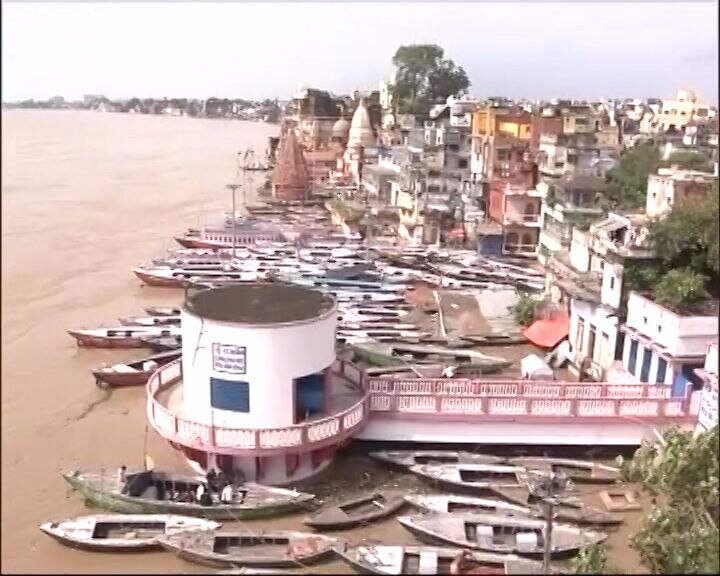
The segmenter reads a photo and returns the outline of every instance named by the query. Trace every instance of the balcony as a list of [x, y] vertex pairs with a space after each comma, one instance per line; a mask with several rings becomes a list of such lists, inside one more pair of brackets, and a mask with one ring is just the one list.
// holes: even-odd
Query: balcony
[[540, 214], [532, 214], [510, 213], [506, 212], [503, 216], [503, 224], [508, 225], [519, 225], [531, 227], [536, 227], [540, 225]]
[[171, 442], [200, 450], [225, 454], [263, 456], [286, 453], [292, 450], [305, 452], [331, 445], [338, 445], [351, 436], [363, 426], [368, 414], [368, 394], [356, 390], [348, 394], [348, 380], [359, 382], [360, 374], [349, 374], [352, 367], [338, 362], [333, 368], [342, 372], [333, 374], [331, 386], [337, 394], [331, 396], [332, 415], [309, 420], [298, 424], [281, 428], [243, 428], [220, 426], [183, 416], [182, 397], [182, 361], [178, 360], [161, 368], [152, 375], [147, 384], [147, 414], [150, 423], [159, 434]]
[[537, 244], [533, 243], [505, 243], [503, 246], [503, 253], [509, 255], [529, 257], [535, 257], [537, 254]]

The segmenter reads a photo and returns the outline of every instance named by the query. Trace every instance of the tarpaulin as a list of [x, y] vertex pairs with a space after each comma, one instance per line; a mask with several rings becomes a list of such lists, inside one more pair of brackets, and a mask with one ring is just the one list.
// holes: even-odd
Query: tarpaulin
[[521, 332], [529, 341], [537, 346], [550, 349], [555, 347], [564, 339], [568, 337], [569, 331], [569, 319], [566, 314], [558, 315], [551, 319], [541, 319], [536, 321]]

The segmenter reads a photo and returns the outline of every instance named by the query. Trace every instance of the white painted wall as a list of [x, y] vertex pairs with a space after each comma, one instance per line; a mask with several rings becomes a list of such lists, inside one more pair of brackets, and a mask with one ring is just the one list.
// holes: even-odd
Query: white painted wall
[[[405, 441], [422, 443], [426, 442], [507, 444], [570, 445], [596, 446], [600, 445], [640, 445], [643, 439], [652, 441], [654, 437], [651, 427], [644, 424], [625, 421], [611, 424], [604, 423], [592, 424], [556, 424], [510, 422], [470, 422], [466, 421], [450, 422], [428, 421], [385, 418], [378, 414], [372, 416], [367, 425], [354, 438], [358, 440], [381, 441]], [[690, 431], [695, 426], [689, 425]]]
[[[293, 325], [252, 326], [207, 320], [202, 321], [195, 315], [182, 310], [184, 411], [187, 416], [204, 422], [237, 427], [260, 428], [286, 427], [293, 424], [293, 379], [322, 371], [332, 365], [335, 359], [336, 309], [321, 319]], [[210, 376], [231, 380], [245, 381], [249, 383], [250, 413], [210, 409]], [[238, 375], [212, 371], [212, 343], [246, 346], [246, 375]]]
[[616, 309], [620, 307], [622, 294], [623, 273], [624, 269], [622, 265], [608, 262], [605, 262], [603, 269], [602, 283], [601, 288], [601, 302]]
[[666, 349], [672, 356], [685, 356], [692, 355], [705, 356], [709, 343], [717, 341], [718, 336], [718, 325], [716, 316], [681, 316], [635, 292], [631, 292], [628, 299], [627, 326], [636, 330]]
[[[569, 341], [573, 358], [578, 363], [585, 357], [591, 357], [593, 361], [604, 369], [609, 369], [615, 359], [615, 350], [618, 334], [618, 319], [609, 311], [600, 306], [573, 298], [570, 303]], [[595, 342], [592, 350], [589, 349], [590, 332], [593, 327], [595, 331]], [[582, 331], [578, 328], [582, 322]]]
[[588, 238], [587, 234], [581, 231], [575, 229], [572, 234], [572, 238], [570, 250], [570, 261], [572, 266], [577, 270], [581, 272], [588, 272], [590, 269], [590, 252]]
[[718, 343], [714, 343], [709, 346], [704, 367], [705, 371], [706, 371], [712, 374], [718, 375]]

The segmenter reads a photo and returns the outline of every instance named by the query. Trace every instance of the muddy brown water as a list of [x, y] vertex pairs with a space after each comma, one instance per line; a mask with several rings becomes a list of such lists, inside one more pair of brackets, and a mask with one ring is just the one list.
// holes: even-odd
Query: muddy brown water
[[[231, 201], [224, 185], [236, 179], [236, 152], [251, 146], [261, 153], [278, 128], [261, 123], [67, 111], [2, 111], [2, 572], [111, 573], [201, 573], [210, 571], [163, 552], [121, 555], [80, 552], [61, 546], [38, 530], [38, 524], [91, 512], [58, 475], [61, 470], [81, 467], [114, 470], [121, 464], [140, 467], [145, 450], [160, 468], [187, 470], [178, 455], [146, 425], [144, 388], [118, 390], [108, 394], [96, 388], [90, 370], [98, 365], [142, 357], [148, 352], [78, 349], [65, 329], [117, 324], [117, 317], [141, 314], [143, 305], [180, 303], [181, 295], [177, 290], [142, 287], [130, 270], [176, 245], [171, 237], [190, 227], [220, 222]], [[367, 459], [362, 448], [355, 447], [339, 455], [332, 467], [306, 489], [331, 502], [377, 486], [409, 491], [424, 488], [416, 478], [387, 470]], [[337, 534], [354, 543], [412, 544], [416, 541], [393, 518], [373, 526]], [[640, 514], [627, 515], [629, 523], [611, 535], [609, 543], [613, 564], [623, 571], [637, 570], [637, 558], [624, 543]], [[243, 527], [302, 529], [302, 514], [277, 519], [242, 523]], [[316, 573], [352, 573], [343, 563], [330, 562], [311, 568]], [[250, 192], [260, 184], [263, 175], [251, 175]], [[601, 505], [593, 493], [590, 502]]]

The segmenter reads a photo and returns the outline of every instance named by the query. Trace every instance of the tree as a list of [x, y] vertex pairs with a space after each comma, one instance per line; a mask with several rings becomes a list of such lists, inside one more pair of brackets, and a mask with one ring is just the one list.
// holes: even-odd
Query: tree
[[679, 268], [670, 271], [664, 275], [655, 287], [654, 292], [655, 299], [658, 303], [675, 310], [682, 311], [691, 309], [692, 305], [702, 299], [706, 294], [704, 287], [706, 282], [707, 278], [687, 268]]
[[537, 299], [530, 294], [526, 293], [521, 293], [517, 301], [509, 309], [517, 323], [522, 326], [527, 326], [531, 324], [535, 317], [536, 308], [539, 302]]
[[609, 567], [604, 546], [600, 543], [583, 547], [580, 551], [579, 554], [570, 561], [570, 568], [573, 574], [603, 574], [614, 573]]
[[654, 504], [651, 513], [644, 519], [639, 532], [632, 537], [631, 541], [646, 567], [656, 574], [718, 573], [720, 569], [720, 542], [718, 526], [720, 512], [719, 489], [719, 446], [718, 425], [694, 438], [692, 433], [675, 428], [664, 432], [662, 443], [640, 447], [631, 461], [622, 464], [623, 472], [629, 481], [640, 482], [644, 490], [653, 497]]
[[662, 259], [664, 264], [670, 268], [687, 267], [698, 274], [707, 276], [713, 289], [717, 288], [719, 283], [720, 269], [719, 253], [720, 235], [718, 216], [719, 203], [718, 198], [718, 186], [716, 180], [709, 195], [703, 200], [686, 200], [678, 203], [666, 217], [649, 225], [651, 246]]
[[425, 44], [423, 45], [409, 45], [399, 47], [393, 58], [393, 63], [397, 70], [393, 87], [393, 97], [398, 113], [423, 114], [434, 104], [452, 95], [456, 95], [465, 90], [471, 85], [463, 68], [456, 65], [452, 60], [444, 58], [444, 49], [437, 45]]
[[625, 210], [634, 210], [644, 207], [646, 202], [647, 182], [648, 177], [651, 173], [655, 173], [660, 163], [660, 153], [654, 143], [648, 142], [636, 146], [628, 151], [622, 156], [618, 165], [607, 173], [607, 187], [604, 200], [604, 208], [610, 210], [620, 209]]
[[713, 168], [712, 162], [710, 160], [706, 155], [700, 152], [690, 151], [679, 151], [671, 154], [668, 160], [663, 162], [663, 166], [669, 167], [673, 166], [677, 166], [682, 169], [703, 171], [704, 172], [712, 172]]

